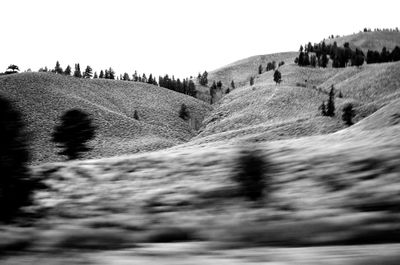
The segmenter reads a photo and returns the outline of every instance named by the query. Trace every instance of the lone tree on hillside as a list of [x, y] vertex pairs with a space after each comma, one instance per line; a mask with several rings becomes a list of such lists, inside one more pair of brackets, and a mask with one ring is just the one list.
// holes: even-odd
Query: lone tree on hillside
[[262, 74], [263, 68], [264, 67], [260, 64], [258, 68], [258, 73], [259, 75]]
[[179, 113], [179, 117], [185, 120], [189, 119], [190, 115], [189, 110], [188, 112], [187, 106], [183, 103], [182, 103]]
[[94, 138], [95, 134], [95, 127], [92, 123], [90, 116], [84, 112], [75, 108], [64, 113], [61, 118], [61, 124], [57, 125], [52, 135], [52, 141], [56, 143], [60, 147], [65, 149], [58, 154], [66, 155], [69, 160], [79, 158], [80, 154], [91, 149], [86, 146], [86, 142]]
[[139, 120], [139, 116], [137, 110], [134, 111], [134, 117], [133, 115], [134, 119]]
[[348, 103], [343, 107], [342, 112], [342, 119], [345, 123], [345, 124], [349, 126], [353, 125], [353, 121], [352, 120], [355, 115], [355, 110], [354, 112], [353, 105], [350, 103]]
[[17, 65], [13, 64], [12, 64], [10, 65], [9, 65], [6, 72], [11, 73], [17, 73], [19, 71], [19, 67]]
[[327, 106], [326, 115], [331, 117], [335, 115], [335, 104], [334, 99], [335, 101], [335, 94], [334, 87], [332, 84], [329, 94], [329, 98], [327, 104]]
[[235, 84], [233, 79], [231, 82], [231, 86], [232, 90], [235, 89]]
[[280, 84], [281, 80], [282, 82], [281, 75], [281, 74], [279, 70], [275, 70], [273, 78], [276, 83], [276, 84]]
[[19, 213], [22, 206], [26, 206], [32, 203], [31, 197], [34, 190], [37, 186], [37, 182], [29, 178], [27, 164], [29, 157], [26, 135], [24, 129], [24, 124], [20, 114], [7, 99], [0, 97], [0, 176], [0, 222], [6, 222], [10, 221]]
[[251, 75], [250, 79], [249, 83], [250, 81], [250, 86], [253, 86], [254, 84], [254, 77], [252, 76]]

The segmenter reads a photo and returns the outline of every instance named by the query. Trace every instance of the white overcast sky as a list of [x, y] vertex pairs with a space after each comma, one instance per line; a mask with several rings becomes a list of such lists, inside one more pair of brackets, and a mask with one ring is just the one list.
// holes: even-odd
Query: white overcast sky
[[323, 1], [293, 0], [172, 0], [66, 0], [62, 1], [50, 0], [0, 0], [0, 71], [5, 71], [9, 64], [17, 64], [22, 71], [30, 68], [35, 71], [44, 66], [53, 68], [58, 59], [64, 69], [67, 64], [81, 63], [81, 70], [89, 64], [97, 71], [112, 66], [118, 74], [125, 72], [132, 74], [136, 69], [139, 73], [174, 74], [178, 77], [194, 75], [201, 71], [212, 70], [237, 60], [254, 55], [297, 50], [300, 44], [310, 41], [318, 42], [329, 35], [345, 35], [357, 32], [366, 27], [392, 28], [400, 26], [399, 0], [362, 1], [340, 0]]

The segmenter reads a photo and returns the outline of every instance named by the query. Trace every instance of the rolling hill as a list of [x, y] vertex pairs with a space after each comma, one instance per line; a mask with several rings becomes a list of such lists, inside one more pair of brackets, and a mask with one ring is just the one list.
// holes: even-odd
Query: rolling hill
[[[132, 131], [144, 139], [151, 139], [149, 132], [167, 149], [122, 156], [78, 161], [50, 163], [31, 167], [34, 176], [48, 185], [49, 189], [36, 192], [36, 204], [28, 210], [46, 215], [33, 226], [0, 227], [0, 249], [21, 246], [29, 254], [3, 259], [7, 262], [40, 260], [41, 264], [62, 264], [51, 253], [66, 252], [64, 261], [74, 262], [71, 253], [88, 262], [126, 264], [137, 262], [152, 264], [185, 264], [185, 257], [193, 258], [190, 264], [248, 264], [273, 262], [287, 264], [319, 264], [327, 259], [332, 264], [398, 264], [400, 244], [400, 178], [400, 62], [368, 65], [338, 69], [299, 67], [292, 62], [297, 53], [288, 53], [251, 57], [210, 72], [209, 80], [219, 80], [228, 85], [233, 78], [238, 87], [222, 98], [211, 111], [207, 104], [174, 92], [147, 85], [105, 80], [83, 80], [48, 74], [29, 73], [0, 78], [0, 88], [22, 108], [37, 130], [42, 118], [46, 128], [53, 128], [56, 117], [66, 108], [77, 105], [91, 111], [103, 128], [98, 138], [114, 150], [127, 147], [136, 149], [146, 144], [126, 139]], [[265, 197], [256, 203], [238, 195], [238, 185], [233, 178], [238, 172], [238, 154], [241, 149], [259, 150], [269, 167], [265, 178], [269, 184]], [[179, 106], [183, 101], [204, 125], [195, 137], [189, 125], [176, 118]], [[257, 76], [257, 66], [272, 60], [286, 62], [280, 69], [283, 81], [279, 86], [273, 83], [273, 70]], [[321, 116], [318, 107], [325, 100], [332, 85], [336, 91], [336, 115], [332, 117]], [[341, 120], [341, 107], [348, 102], [354, 103], [356, 113], [354, 126], [346, 127]], [[132, 120], [133, 108], [138, 108], [141, 121]], [[256, 76], [254, 86], [249, 86], [248, 77]], [[48, 107], [41, 102], [50, 102]]]
[[[34, 164], [60, 160], [55, 146], [51, 141], [51, 134], [62, 113], [72, 108], [79, 108], [91, 114], [98, 129], [96, 137], [90, 144], [94, 149], [84, 157], [101, 157], [135, 153], [141, 151], [157, 150], [185, 142], [195, 135], [195, 131], [210, 108], [207, 104], [194, 98], [162, 88], [147, 84], [112, 80], [99, 79], [93, 80], [81, 79], [48, 73], [22, 73], [0, 77], [0, 94], [12, 100], [25, 116], [28, 132], [32, 143], [33, 155], [32, 160]], [[179, 118], [178, 113], [182, 102], [188, 106], [192, 119], [188, 122]], [[132, 118], [136, 109], [139, 115], [139, 121]]]
[[338, 46], [343, 46], [347, 41], [352, 49], [358, 48], [363, 50], [365, 54], [368, 50], [374, 50], [381, 51], [384, 46], [391, 51], [396, 46], [400, 46], [400, 32], [392, 31], [393, 32], [387, 31], [375, 31], [371, 32], [360, 32], [356, 34], [349, 35], [336, 38], [332, 39], [325, 40], [327, 44], [332, 44], [336, 41]]

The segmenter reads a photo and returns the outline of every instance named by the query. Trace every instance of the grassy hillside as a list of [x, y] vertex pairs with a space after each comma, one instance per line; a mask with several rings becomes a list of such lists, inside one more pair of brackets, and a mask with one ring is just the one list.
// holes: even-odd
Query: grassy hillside
[[297, 52], [283, 52], [285, 53], [280, 53], [254, 56], [234, 62], [230, 64], [217, 69], [210, 72], [208, 78], [210, 85], [214, 81], [221, 81], [223, 85], [229, 87], [233, 79], [237, 87], [246, 84], [249, 80], [251, 76], [256, 76], [258, 72], [258, 68], [260, 64], [263, 64], [264, 72], [268, 62], [276, 61], [277, 65], [280, 61], [284, 61], [287, 64], [292, 63], [297, 55]]
[[[185, 142], [195, 135], [195, 131], [210, 108], [207, 104], [194, 98], [162, 88], [146, 84], [120, 81], [99, 79], [93, 80], [81, 79], [48, 73], [22, 73], [0, 77], [0, 94], [14, 101], [16, 105], [24, 114], [33, 146], [33, 162], [38, 163], [59, 160], [55, 146], [50, 140], [53, 129], [63, 112], [72, 108], [80, 108], [91, 114], [98, 129], [96, 137], [90, 144], [94, 149], [84, 157], [99, 157], [135, 153], [141, 151], [156, 150]], [[177, 116], [182, 102], [187, 105], [194, 121], [190, 124]], [[139, 115], [139, 120], [134, 120], [133, 115], [136, 109]]]
[[[239, 139], [246, 139], [256, 141], [274, 140], [330, 133], [346, 128], [341, 120], [341, 106], [347, 102], [352, 102], [356, 109], [355, 122], [361, 120], [392, 101], [399, 98], [400, 78], [400, 62], [383, 64], [365, 65], [361, 67], [349, 67], [341, 69], [329, 68], [328, 69], [299, 67], [292, 63], [280, 68], [283, 81], [279, 86], [273, 82], [272, 70], [256, 77], [254, 86], [246, 85], [235, 90], [223, 98], [216, 108], [204, 122], [206, 126], [191, 144], [196, 144], [213, 141], [235, 141]], [[318, 108], [322, 102], [327, 100], [331, 84], [336, 88], [336, 117], [330, 118], [321, 116]], [[344, 98], [338, 97], [340, 90]]]
[[326, 40], [326, 43], [332, 43], [336, 40], [338, 46], [343, 46], [344, 43], [348, 42], [353, 49], [357, 48], [361, 49], [365, 52], [369, 50], [376, 50], [381, 51], [384, 46], [391, 51], [395, 46], [400, 46], [400, 32], [392, 32], [382, 31], [380, 32], [362, 32], [355, 34], [350, 35], [332, 39]]

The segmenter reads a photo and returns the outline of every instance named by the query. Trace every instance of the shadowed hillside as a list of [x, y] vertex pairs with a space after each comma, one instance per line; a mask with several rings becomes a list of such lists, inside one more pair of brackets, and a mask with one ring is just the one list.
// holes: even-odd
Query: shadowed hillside
[[[85, 157], [101, 157], [139, 152], [160, 149], [188, 141], [194, 135], [206, 113], [211, 109], [208, 105], [194, 98], [162, 88], [146, 84], [102, 79], [89, 80], [63, 76], [50, 73], [23, 73], [0, 77], [0, 93], [15, 102], [16, 106], [21, 110], [25, 117], [32, 143], [34, 163], [54, 161], [61, 158], [56, 156], [57, 150], [51, 140], [51, 134], [62, 113], [71, 108], [80, 108], [91, 114], [98, 129], [96, 137], [90, 144], [94, 149]], [[188, 122], [181, 119], [178, 115], [180, 107], [183, 102], [187, 105], [193, 120]], [[139, 120], [134, 119], [134, 110], [138, 110]]]

